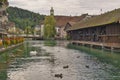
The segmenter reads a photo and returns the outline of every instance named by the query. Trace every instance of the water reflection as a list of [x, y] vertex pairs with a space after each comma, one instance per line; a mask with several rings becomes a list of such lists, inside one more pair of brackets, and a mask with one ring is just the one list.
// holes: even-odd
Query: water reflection
[[[27, 41], [22, 45], [17, 48], [5, 52], [0, 55], [0, 80], [57, 80], [61, 79], [66, 80], [119, 80], [120, 78], [120, 54], [112, 53], [99, 50], [91, 49], [86, 49], [86, 52], [82, 51], [83, 50], [80, 51], [68, 49], [60, 46], [50, 47], [44, 46], [43, 42], [41, 41]], [[63, 75], [62, 76], [62, 78], [59, 78], [59, 74]], [[93, 55], [85, 54], [88, 52], [92, 54]], [[57, 75], [58, 75], [58, 77], [54, 76]], [[115, 65], [117, 66], [112, 66]]]

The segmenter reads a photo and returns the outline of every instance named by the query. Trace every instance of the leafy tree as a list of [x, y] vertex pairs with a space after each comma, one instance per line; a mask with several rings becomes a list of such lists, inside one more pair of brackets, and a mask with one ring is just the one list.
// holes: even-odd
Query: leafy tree
[[45, 39], [49, 39], [54, 38], [56, 33], [55, 26], [56, 22], [54, 18], [54, 16], [50, 15], [52, 16], [47, 16], [45, 17], [44, 26], [44, 37]]
[[31, 34], [34, 35], [35, 31], [35, 29], [33, 28], [31, 28]]
[[30, 30], [32, 30], [30, 26], [28, 26], [27, 28], [26, 26], [25, 32], [27, 35], [32, 33], [32, 31]]

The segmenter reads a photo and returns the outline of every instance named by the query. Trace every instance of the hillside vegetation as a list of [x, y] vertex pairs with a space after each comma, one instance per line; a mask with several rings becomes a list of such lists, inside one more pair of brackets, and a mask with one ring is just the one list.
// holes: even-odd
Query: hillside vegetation
[[37, 13], [36, 13], [26, 10], [15, 7], [9, 7], [7, 10], [7, 11], [9, 15], [8, 17], [10, 21], [15, 23], [16, 25], [16, 27], [18, 27], [24, 30], [26, 27], [31, 26], [29, 27], [34, 27], [35, 25], [40, 24], [40, 22], [44, 20], [45, 15], [41, 15]]

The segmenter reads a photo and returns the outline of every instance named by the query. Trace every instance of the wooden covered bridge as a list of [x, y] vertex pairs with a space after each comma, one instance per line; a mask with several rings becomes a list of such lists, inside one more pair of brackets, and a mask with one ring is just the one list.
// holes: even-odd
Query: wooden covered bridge
[[94, 17], [88, 18], [90, 19], [85, 19], [79, 22], [74, 24], [73, 26], [67, 27], [67, 31], [66, 29], [68, 35], [71, 39], [72, 40], [71, 43], [76, 44], [88, 45], [93, 46], [98, 46], [103, 48], [107, 48], [107, 49], [120, 51], [120, 9], [115, 9], [115, 10], [108, 12]]

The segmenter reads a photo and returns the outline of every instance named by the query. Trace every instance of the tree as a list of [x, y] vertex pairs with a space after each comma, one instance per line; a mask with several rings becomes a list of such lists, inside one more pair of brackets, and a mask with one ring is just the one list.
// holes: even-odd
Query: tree
[[27, 28], [26, 26], [25, 33], [28, 34], [26, 35], [31, 34], [31, 30], [32, 30], [30, 26], [28, 26]]
[[44, 26], [44, 38], [46, 39], [50, 39], [55, 37], [56, 33], [55, 26], [56, 22], [54, 18], [54, 16], [50, 15], [52, 16], [47, 16], [45, 17]]

